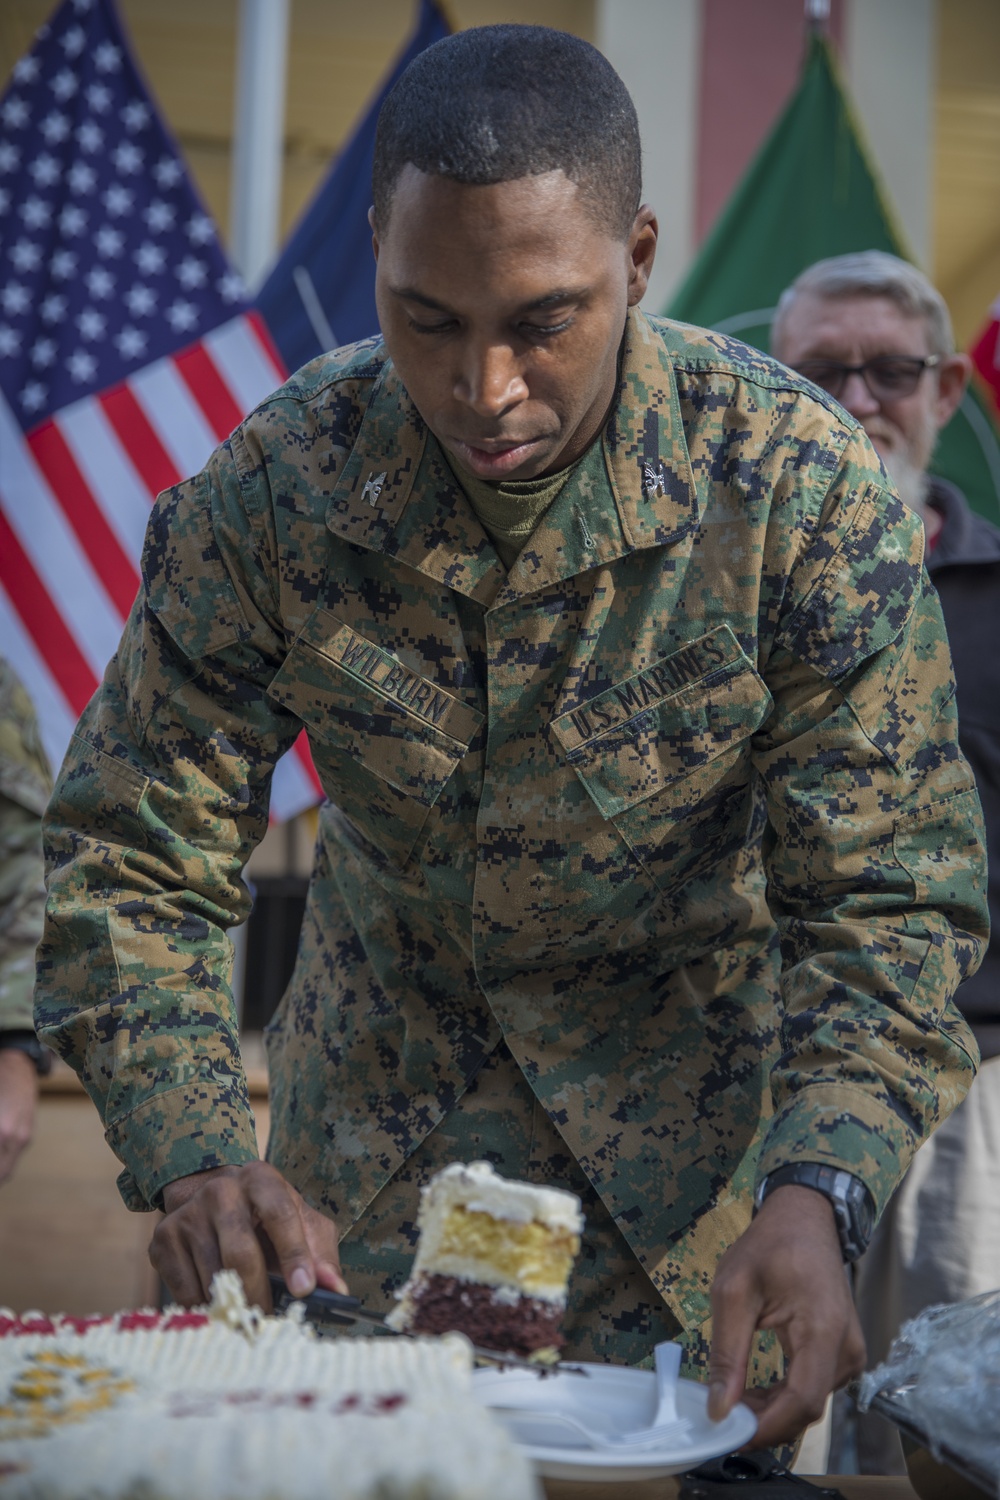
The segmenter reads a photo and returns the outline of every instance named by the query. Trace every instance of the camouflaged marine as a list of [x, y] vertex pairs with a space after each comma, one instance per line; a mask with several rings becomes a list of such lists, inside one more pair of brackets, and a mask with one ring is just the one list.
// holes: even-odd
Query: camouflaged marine
[[0, 1032], [33, 1030], [32, 994], [35, 975], [35, 948], [42, 932], [45, 897], [41, 840], [41, 820], [53, 783], [39, 735], [37, 720], [27, 693], [8, 662], [0, 656]]
[[161, 496], [148, 527], [141, 590], [105, 682], [81, 720], [47, 816], [51, 893], [38, 979], [38, 1022], [45, 1037], [79, 1072], [103, 1115], [130, 1207], [155, 1206], [165, 1184], [188, 1173], [257, 1156], [230, 987], [229, 928], [251, 905], [239, 872], [266, 825], [270, 771], [304, 725], [326, 795], [297, 969], [271, 1031], [272, 1160], [312, 1203], [350, 1226], [451, 1109], [502, 1037], [541, 1107], [683, 1327], [704, 1323], [714, 1264], [750, 1221], [754, 1179], [797, 1159], [834, 1163], [862, 1178], [881, 1209], [918, 1143], [959, 1101], [975, 1069], [975, 1043], [950, 999], [985, 938], [984, 864], [977, 793], [957, 745], [951, 669], [936, 597], [921, 567], [922, 527], [893, 496], [861, 428], [806, 382], [738, 343], [631, 311], [612, 416], [508, 572], [377, 341], [316, 360], [258, 408], [196, 477]]

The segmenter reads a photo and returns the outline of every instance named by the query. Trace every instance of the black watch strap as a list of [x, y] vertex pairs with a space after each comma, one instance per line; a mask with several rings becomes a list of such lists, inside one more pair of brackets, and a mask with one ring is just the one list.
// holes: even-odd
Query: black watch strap
[[27, 1029], [0, 1030], [0, 1050], [18, 1050], [24, 1052], [34, 1064], [39, 1075], [46, 1076], [51, 1070], [54, 1056], [39, 1040], [34, 1031]]
[[756, 1204], [758, 1208], [775, 1188], [785, 1185], [797, 1185], [809, 1187], [825, 1196], [833, 1209], [843, 1257], [846, 1262], [857, 1260], [868, 1246], [875, 1224], [875, 1203], [867, 1187], [858, 1177], [842, 1169], [816, 1162], [801, 1162], [780, 1167], [768, 1174], [757, 1189]]

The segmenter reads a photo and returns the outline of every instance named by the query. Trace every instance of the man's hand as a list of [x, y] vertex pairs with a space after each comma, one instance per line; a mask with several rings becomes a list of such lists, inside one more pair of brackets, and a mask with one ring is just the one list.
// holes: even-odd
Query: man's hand
[[154, 1233], [149, 1252], [151, 1262], [177, 1301], [184, 1307], [208, 1302], [212, 1277], [222, 1268], [238, 1271], [249, 1302], [269, 1312], [273, 1307], [266, 1273], [280, 1271], [294, 1296], [305, 1297], [318, 1286], [340, 1292], [348, 1291], [340, 1271], [337, 1230], [334, 1222], [310, 1207], [275, 1168], [261, 1161], [238, 1166], [223, 1167], [177, 1179], [164, 1190], [165, 1217]]
[[[806, 1425], [820, 1417], [828, 1394], [864, 1370], [865, 1346], [844, 1269], [832, 1208], [822, 1194], [803, 1186], [785, 1185], [771, 1192], [749, 1227], [719, 1262], [712, 1288], [713, 1330], [708, 1411], [711, 1418], [720, 1421], [739, 1399], [754, 1408], [760, 1423], [752, 1447], [765, 1447], [794, 1440]], [[752, 1338], [756, 1329], [776, 1329], [787, 1362], [784, 1380], [766, 1390], [744, 1392]]]
[[10, 1176], [21, 1153], [32, 1139], [38, 1083], [37, 1071], [33, 1060], [23, 1051], [11, 1047], [0, 1049], [0, 1184]]

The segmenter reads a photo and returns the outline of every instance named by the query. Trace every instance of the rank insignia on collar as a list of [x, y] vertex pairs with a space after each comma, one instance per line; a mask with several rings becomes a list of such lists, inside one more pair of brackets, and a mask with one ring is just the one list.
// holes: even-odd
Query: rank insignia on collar
[[647, 461], [643, 466], [643, 488], [648, 499], [666, 495], [666, 484], [664, 468], [661, 463], [656, 469]]
[[366, 499], [373, 508], [377, 505], [383, 486], [387, 477], [387, 470], [377, 475], [370, 474], [364, 485], [362, 492], [362, 500]]

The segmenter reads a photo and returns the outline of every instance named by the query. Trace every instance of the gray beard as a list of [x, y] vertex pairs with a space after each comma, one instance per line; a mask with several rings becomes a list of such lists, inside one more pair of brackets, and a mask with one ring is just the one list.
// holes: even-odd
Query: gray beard
[[920, 516], [924, 516], [928, 498], [929, 480], [925, 469], [914, 466], [908, 455], [897, 452], [882, 461], [903, 503]]

